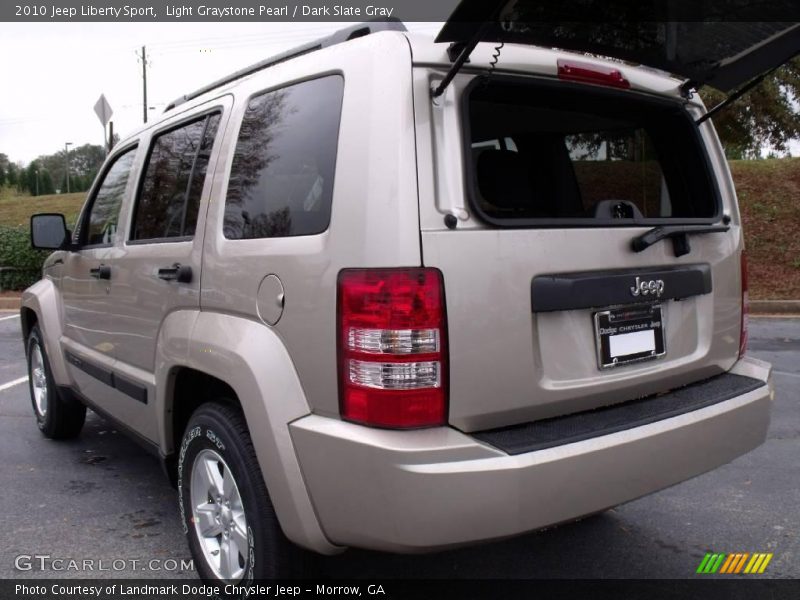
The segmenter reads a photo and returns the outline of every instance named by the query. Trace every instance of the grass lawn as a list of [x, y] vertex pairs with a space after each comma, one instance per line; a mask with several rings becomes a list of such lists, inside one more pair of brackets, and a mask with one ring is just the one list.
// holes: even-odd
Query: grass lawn
[[750, 299], [800, 299], [800, 157], [791, 159], [746, 161], [731, 161], [731, 168], [737, 191], [743, 222], [748, 262]]
[[28, 196], [12, 196], [6, 188], [0, 191], [0, 225], [11, 226], [20, 226], [28, 227], [31, 214], [43, 212], [61, 213], [65, 215], [69, 228], [73, 225], [86, 196], [86, 192], [56, 195], [45, 195], [36, 197]]
[[[745, 240], [748, 256], [750, 297], [754, 299], [800, 299], [800, 158], [746, 161], [731, 161], [730, 165], [737, 191], [745, 230]], [[73, 224], [84, 200], [85, 193], [33, 197], [27, 196], [13, 196], [7, 188], [0, 190], [0, 225], [28, 226], [30, 215], [37, 212], [53, 212], [65, 214], [69, 227]]]

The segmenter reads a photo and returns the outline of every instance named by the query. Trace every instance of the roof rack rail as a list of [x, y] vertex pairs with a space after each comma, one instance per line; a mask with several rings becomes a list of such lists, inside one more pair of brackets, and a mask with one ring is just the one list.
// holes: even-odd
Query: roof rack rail
[[302, 55], [381, 31], [407, 31], [405, 25], [395, 18], [383, 21], [370, 21], [362, 23], [339, 30], [330, 35], [308, 43], [263, 60], [242, 69], [176, 99], [166, 106], [164, 113], [207, 92], [259, 71]]

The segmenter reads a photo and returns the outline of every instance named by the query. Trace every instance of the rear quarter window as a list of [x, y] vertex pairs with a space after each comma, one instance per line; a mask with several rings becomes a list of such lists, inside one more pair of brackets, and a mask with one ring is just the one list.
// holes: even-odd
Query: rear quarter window
[[343, 88], [343, 77], [336, 75], [308, 81], [254, 96], [249, 101], [241, 126], [233, 159], [226, 199], [223, 233], [227, 239], [244, 239], [312, 235], [325, 231], [329, 226]]

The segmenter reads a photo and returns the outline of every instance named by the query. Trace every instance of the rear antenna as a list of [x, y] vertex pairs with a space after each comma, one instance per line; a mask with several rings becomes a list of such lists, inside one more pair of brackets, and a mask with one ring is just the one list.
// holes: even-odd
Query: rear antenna
[[[489, 69], [483, 83], [484, 86], [488, 85], [495, 70], [497, 65], [503, 48], [506, 42], [501, 41], [494, 49], [489, 65]], [[501, 28], [506, 34], [512, 31], [512, 23], [508, 20], [504, 20], [499, 23]]]
[[501, 42], [499, 45], [495, 46], [493, 54], [489, 64], [489, 69], [485, 77], [482, 85], [486, 87], [489, 83], [494, 72], [500, 56], [502, 48], [504, 47], [504, 42]]

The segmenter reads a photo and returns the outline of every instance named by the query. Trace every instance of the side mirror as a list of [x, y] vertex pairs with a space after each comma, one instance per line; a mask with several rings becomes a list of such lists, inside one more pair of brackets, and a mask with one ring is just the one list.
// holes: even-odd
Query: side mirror
[[32, 247], [36, 249], [56, 250], [64, 248], [69, 239], [69, 233], [66, 227], [65, 217], [61, 214], [43, 213], [33, 215], [30, 222], [31, 226], [31, 239]]

